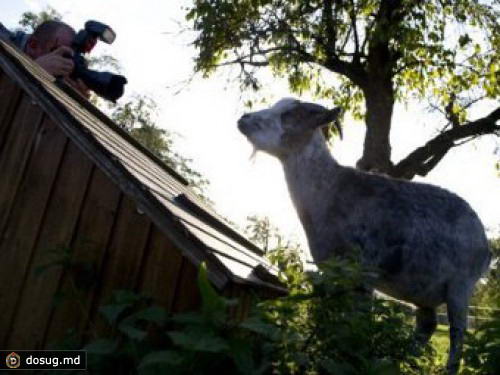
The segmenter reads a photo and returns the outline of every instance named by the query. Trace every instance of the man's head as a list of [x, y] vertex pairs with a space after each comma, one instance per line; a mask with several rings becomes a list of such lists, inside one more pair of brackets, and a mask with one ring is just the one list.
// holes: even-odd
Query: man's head
[[68, 25], [59, 21], [45, 21], [37, 27], [33, 33], [29, 38], [26, 47], [26, 52], [31, 58], [36, 59], [51, 52], [61, 46], [65, 46], [70, 47], [75, 36], [75, 30]]

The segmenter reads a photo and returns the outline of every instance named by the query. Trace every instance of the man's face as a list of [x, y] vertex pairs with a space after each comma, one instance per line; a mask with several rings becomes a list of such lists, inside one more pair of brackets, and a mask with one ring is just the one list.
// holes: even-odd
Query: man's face
[[75, 34], [73, 30], [69, 28], [64, 27], [60, 27], [53, 35], [46, 40], [41, 40], [37, 38], [33, 37], [29, 40], [26, 48], [26, 52], [31, 58], [35, 59], [39, 57], [47, 54], [53, 51], [62, 46], [66, 46], [70, 47], [73, 41]]

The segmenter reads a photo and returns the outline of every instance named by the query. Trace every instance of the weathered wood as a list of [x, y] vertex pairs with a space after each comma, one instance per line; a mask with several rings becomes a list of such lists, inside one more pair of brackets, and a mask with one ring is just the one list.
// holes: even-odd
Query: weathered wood
[[[107, 327], [98, 311], [116, 289], [127, 289], [151, 296], [168, 311], [177, 312], [198, 309], [201, 301], [197, 283], [198, 264], [207, 262], [210, 279], [220, 291], [227, 287], [242, 301], [235, 314], [242, 318], [249, 306], [248, 291], [258, 285], [266, 287], [268, 282], [252, 271], [264, 261], [245, 241], [236, 236], [226, 227], [218, 224], [219, 217], [201, 202], [193, 198], [194, 194], [169, 169], [162, 166], [124, 132], [80, 97], [72, 95], [70, 89], [57, 87], [49, 75], [9, 46], [0, 42], [0, 95], [5, 85], [14, 93], [18, 84], [23, 93], [15, 102], [13, 94], [0, 96], [0, 170], [8, 178], [0, 179], [0, 304], [2, 311], [0, 322], [0, 346], [31, 348], [45, 348], [61, 339], [68, 329], [73, 329], [78, 340], [92, 339]], [[36, 277], [35, 270], [48, 261], [45, 251], [58, 245], [69, 248], [65, 267], [53, 267]], [[173, 199], [179, 194], [184, 194], [191, 206]], [[56, 305], [51, 303], [56, 296], [63, 296]], [[235, 283], [253, 285], [239, 287]]]
[[0, 263], [2, 267], [0, 274], [0, 306], [2, 306], [2, 319], [0, 319], [0, 346], [6, 347], [7, 339], [11, 327], [11, 323], [18, 307], [18, 303], [31, 261], [32, 251], [37, 239], [46, 212], [47, 202], [52, 190], [67, 139], [51, 121], [45, 120], [36, 136], [37, 140], [33, 148], [32, 154], [24, 177], [13, 205], [12, 213], [6, 226], [0, 248]]
[[171, 244], [164, 234], [154, 227], [151, 233], [149, 244], [141, 270], [141, 278], [138, 289], [143, 294], [153, 297], [156, 303], [171, 311], [173, 306], [173, 302], [178, 279], [181, 268], [182, 258], [181, 252]]
[[40, 135], [39, 128], [43, 118], [43, 114], [40, 108], [33, 105], [28, 97], [24, 96], [12, 120], [11, 128], [16, 130], [6, 134], [5, 145], [0, 151], [0, 168], [3, 178], [0, 179], [0, 244], [2, 241], [2, 235], [16, 195], [20, 184], [36, 137], [38, 136], [37, 142], [40, 142]]
[[[117, 158], [111, 155], [110, 151], [104, 148], [91, 133], [93, 124], [82, 118], [75, 118], [68, 107], [61, 102], [66, 96], [63, 91], [57, 88], [41, 74], [35, 74], [34, 70], [29, 61], [24, 61], [15, 50], [0, 41], [0, 65], [10, 77], [14, 78], [24, 91], [37, 100], [46, 113], [58, 124], [68, 137], [78, 145], [82, 151], [112, 179], [117, 183], [122, 191], [133, 198], [142, 209], [147, 212], [153, 222], [179, 247], [183, 249], [184, 254], [197, 264], [201, 261], [209, 261], [211, 266], [209, 276], [212, 282], [219, 288], [223, 288], [228, 281], [227, 272], [213, 255], [204, 250], [182, 233], [182, 228], [178, 223], [151, 193], [128, 172]], [[26, 70], [28, 70], [36, 76], [30, 77]], [[127, 145], [127, 141], [123, 138], [123, 144]], [[81, 106], [76, 102], [70, 105]]]
[[144, 213], [139, 211], [135, 203], [129, 197], [125, 196], [121, 202], [120, 207], [117, 213], [117, 221], [112, 233], [112, 238], [106, 252], [102, 269], [99, 276], [100, 284], [94, 298], [91, 315], [91, 319], [95, 321], [95, 325], [100, 332], [105, 329], [106, 325], [98, 311], [99, 307], [109, 302], [114, 291], [120, 289], [133, 290], [138, 280], [139, 273], [142, 255], [146, 248], [152, 224], [150, 220]]
[[17, 110], [22, 96], [22, 90], [13, 81], [3, 74], [0, 77], [0, 154], [5, 143], [8, 133], [11, 128], [13, 117]]
[[182, 312], [195, 310], [200, 306], [201, 298], [197, 282], [198, 269], [186, 258], [183, 256], [181, 268], [177, 285], [172, 312]]
[[[44, 221], [32, 257], [27, 279], [24, 285], [21, 299], [13, 323], [14, 327], [8, 341], [8, 347], [16, 348], [35, 349], [42, 348], [44, 332], [43, 327], [47, 326], [59, 283], [63, 270], [63, 266], [54, 266], [40, 271], [40, 267], [56, 261], [64, 261], [70, 246], [89, 181], [92, 164], [73, 144], [69, 142], [61, 164], [58, 168], [58, 175], [51, 195], [48, 200]], [[45, 168], [56, 168], [56, 165], [47, 164]]]
[[59, 286], [58, 293], [68, 296], [59, 305], [54, 307], [51, 318], [45, 333], [45, 346], [51, 345], [63, 339], [70, 329], [74, 331], [76, 337], [81, 338], [90, 318], [92, 300], [101, 281], [98, 277], [106, 250], [111, 239], [117, 218], [117, 213], [122, 194], [115, 184], [97, 168], [93, 171], [91, 183], [82, 210], [76, 233], [70, 246], [71, 250], [71, 260], [73, 267], [65, 271]]

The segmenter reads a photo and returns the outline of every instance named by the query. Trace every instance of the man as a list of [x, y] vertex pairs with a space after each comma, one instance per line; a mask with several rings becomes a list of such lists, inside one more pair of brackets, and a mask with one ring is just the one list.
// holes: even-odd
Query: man
[[34, 60], [45, 70], [54, 76], [62, 76], [72, 86], [86, 97], [89, 98], [89, 90], [81, 80], [74, 80], [69, 77], [75, 67], [72, 58], [73, 52], [71, 45], [76, 33], [69, 25], [59, 21], [45, 21], [37, 27], [31, 35], [20, 32], [13, 33], [9, 31], [0, 23], [0, 35], [8, 39], [20, 49]]

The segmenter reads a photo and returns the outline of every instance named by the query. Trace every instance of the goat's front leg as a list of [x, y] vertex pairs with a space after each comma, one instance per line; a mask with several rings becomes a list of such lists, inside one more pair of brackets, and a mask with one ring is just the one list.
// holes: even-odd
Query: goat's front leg
[[447, 302], [449, 326], [450, 345], [447, 366], [448, 375], [454, 375], [458, 373], [459, 368], [462, 355], [462, 350], [464, 335], [467, 328], [468, 302], [469, 299], [468, 294], [463, 292], [454, 294], [450, 289]]

